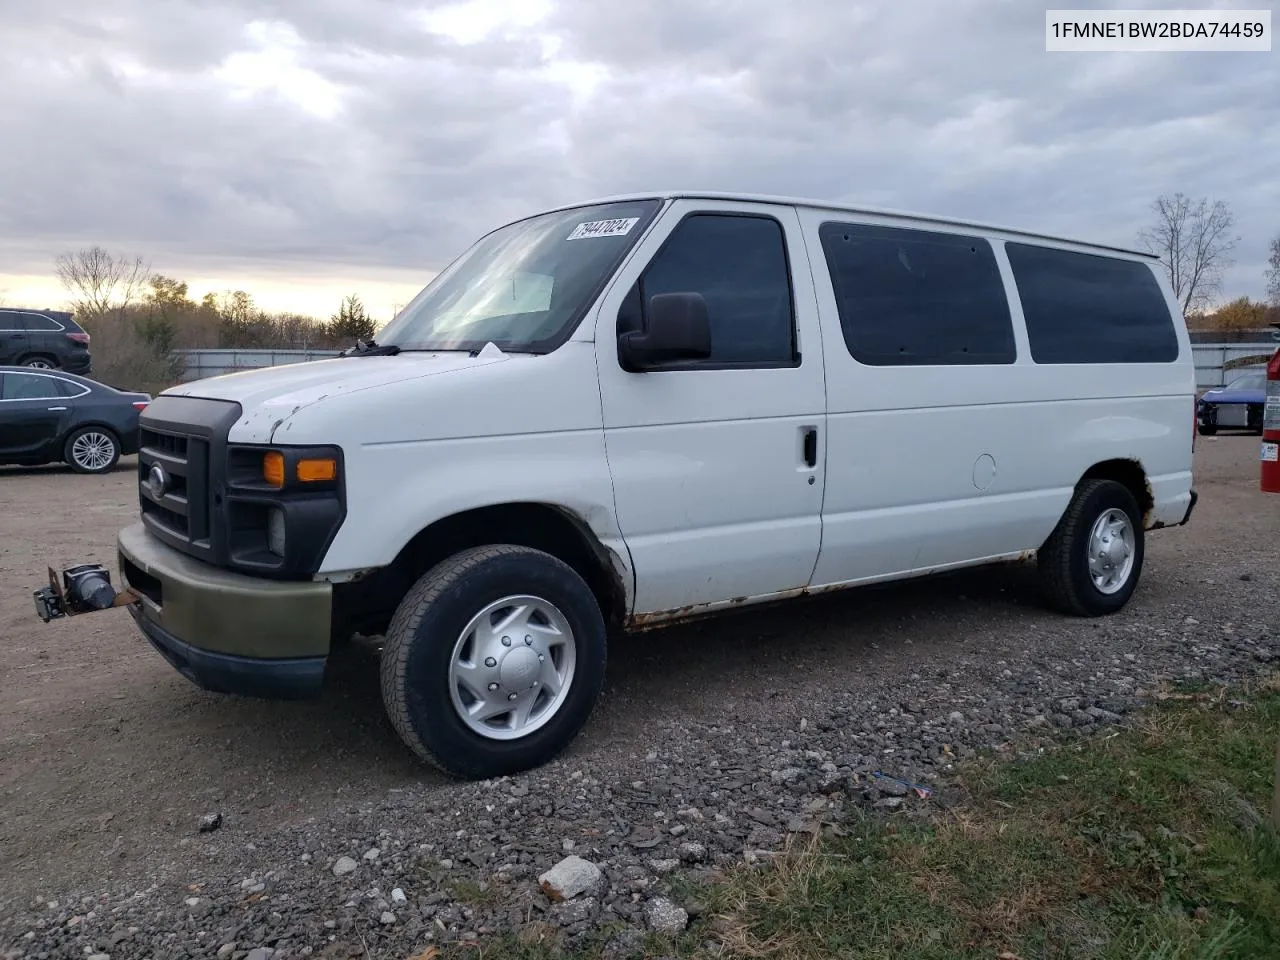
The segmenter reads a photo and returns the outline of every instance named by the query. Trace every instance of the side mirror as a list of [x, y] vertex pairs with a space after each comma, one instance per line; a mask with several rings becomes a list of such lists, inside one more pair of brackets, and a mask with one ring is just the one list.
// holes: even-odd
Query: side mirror
[[621, 334], [618, 339], [619, 354], [623, 369], [636, 372], [676, 362], [708, 359], [711, 354], [711, 334], [708, 310], [704, 299], [700, 293], [665, 293], [650, 297], [646, 313], [647, 330], [643, 332], [633, 331]]

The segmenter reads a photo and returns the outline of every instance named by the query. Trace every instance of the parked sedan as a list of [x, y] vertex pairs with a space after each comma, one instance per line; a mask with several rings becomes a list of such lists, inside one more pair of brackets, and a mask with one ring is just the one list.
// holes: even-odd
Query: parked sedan
[[1199, 400], [1197, 406], [1197, 419], [1199, 432], [1203, 435], [1215, 435], [1219, 428], [1240, 428], [1261, 432], [1265, 400], [1266, 378], [1264, 373], [1254, 373], [1238, 377], [1223, 387], [1207, 391]]
[[140, 411], [151, 401], [149, 394], [123, 391], [85, 378], [59, 371], [38, 371], [23, 367], [0, 366], [0, 464], [34, 465], [60, 461], [67, 463], [75, 472], [97, 474], [112, 470], [121, 455], [137, 453]]

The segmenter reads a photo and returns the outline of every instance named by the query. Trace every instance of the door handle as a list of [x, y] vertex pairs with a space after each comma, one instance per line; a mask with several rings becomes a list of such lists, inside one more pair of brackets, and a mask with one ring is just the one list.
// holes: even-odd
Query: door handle
[[811, 468], [816, 467], [817, 461], [817, 429], [811, 427], [805, 429], [803, 439], [803, 454], [805, 465]]
[[50, 411], [66, 411], [68, 408], [65, 406], [54, 406], [47, 409]]

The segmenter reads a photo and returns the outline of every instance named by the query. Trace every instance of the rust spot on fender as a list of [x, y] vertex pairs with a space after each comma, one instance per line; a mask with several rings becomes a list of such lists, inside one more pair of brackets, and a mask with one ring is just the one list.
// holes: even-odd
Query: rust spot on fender
[[688, 605], [670, 610], [628, 615], [625, 622], [626, 629], [631, 632], [644, 632], [695, 617], [700, 607], [708, 607], [712, 605]]

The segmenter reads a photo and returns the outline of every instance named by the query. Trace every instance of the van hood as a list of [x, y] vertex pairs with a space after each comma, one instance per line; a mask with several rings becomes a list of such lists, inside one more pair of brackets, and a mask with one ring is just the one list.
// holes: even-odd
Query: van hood
[[476, 368], [506, 360], [507, 356], [491, 345], [476, 357], [464, 352], [408, 352], [390, 356], [358, 356], [335, 358], [242, 371], [208, 378], [169, 388], [163, 394], [232, 401], [241, 405], [242, 417], [232, 431], [241, 442], [270, 442], [275, 431], [283, 422], [299, 410], [329, 398], [409, 380]]

